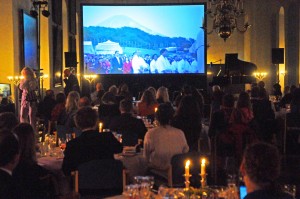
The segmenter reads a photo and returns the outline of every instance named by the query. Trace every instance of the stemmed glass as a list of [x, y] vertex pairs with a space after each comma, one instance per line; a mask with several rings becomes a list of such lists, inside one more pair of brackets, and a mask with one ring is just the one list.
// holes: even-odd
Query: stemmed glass
[[66, 143], [65, 139], [61, 138], [60, 141], [60, 146], [62, 158], [64, 155], [64, 151], [66, 147]]

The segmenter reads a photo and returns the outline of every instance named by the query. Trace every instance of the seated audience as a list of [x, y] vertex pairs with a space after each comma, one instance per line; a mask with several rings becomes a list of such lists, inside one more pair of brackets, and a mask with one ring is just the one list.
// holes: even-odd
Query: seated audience
[[10, 112], [15, 113], [15, 105], [9, 98], [5, 97], [3, 98], [2, 98], [0, 106], [0, 113], [6, 112]]
[[[149, 90], [151, 92], [154, 97], [156, 97], [156, 92], [157, 92], [155, 88], [151, 86], [146, 89]], [[140, 95], [139, 97], [141, 97]]]
[[296, 113], [300, 114], [300, 88], [296, 88], [293, 93], [293, 97], [292, 98], [290, 107], [291, 109], [291, 113]]
[[79, 109], [75, 116], [75, 125], [83, 132], [80, 136], [68, 142], [65, 151], [65, 155], [63, 160], [62, 169], [65, 175], [70, 175], [71, 171], [77, 170], [78, 165], [87, 162], [97, 159], [114, 159], [114, 154], [122, 152], [122, 144], [119, 142], [117, 140], [111, 132], [107, 132], [99, 133], [98, 126], [98, 117], [97, 112], [90, 107], [84, 107]]
[[179, 129], [175, 128], [170, 125], [170, 122], [173, 116], [174, 112], [173, 107], [169, 104], [160, 104], [156, 113], [156, 118], [159, 124], [159, 126], [149, 130], [145, 135], [144, 144], [144, 155], [148, 163], [149, 168], [151, 168], [164, 171], [163, 176], [167, 176], [167, 170], [170, 165], [172, 157], [177, 154], [187, 153], [189, 151], [189, 147], [186, 140], [184, 133]]
[[113, 85], [109, 87], [108, 91], [112, 93], [114, 94], [112, 95], [116, 96], [118, 93], [118, 89], [116, 85]]
[[190, 151], [198, 151], [198, 143], [200, 136], [202, 128], [202, 116], [199, 105], [195, 97], [191, 96], [184, 96], [181, 100], [181, 101], [176, 111], [174, 118], [171, 123], [171, 125], [177, 128], [182, 130], [184, 132]]
[[121, 100], [125, 99], [130, 100], [132, 100], [132, 95], [129, 90], [128, 85], [124, 83], [120, 84], [120, 85], [118, 89], [118, 93], [116, 97], [118, 104]]
[[105, 90], [104, 90], [102, 85], [99, 81], [96, 85], [96, 92], [95, 90], [92, 94], [91, 92], [91, 98], [92, 104], [93, 106], [98, 105], [101, 103], [101, 99], [105, 92]]
[[152, 91], [146, 90], [145, 90], [142, 96], [140, 101], [137, 104], [137, 112], [139, 116], [146, 116], [151, 118], [152, 119], [154, 118], [155, 110], [158, 106], [158, 104], [155, 98], [151, 92]]
[[54, 92], [53, 90], [48, 90], [47, 89], [46, 94], [42, 102], [39, 103], [38, 108], [38, 114], [43, 120], [44, 118], [44, 123], [46, 128], [48, 128], [48, 121], [52, 120], [51, 119], [51, 115], [52, 111], [54, 108], [56, 104], [56, 102]]
[[243, 180], [246, 186], [247, 192], [247, 196], [243, 199], [292, 199], [292, 196], [284, 192], [280, 189], [276, 183], [280, 173], [280, 155], [278, 150], [275, 146], [265, 143], [260, 142], [251, 145], [246, 148], [240, 168], [240, 171], [243, 177]]
[[22, 198], [22, 194], [20, 188], [17, 183], [12, 177], [12, 173], [14, 169], [17, 165], [19, 160], [19, 153], [20, 153], [18, 140], [17, 140], [16, 136], [11, 133], [10, 131], [6, 130], [0, 130], [0, 198], [3, 199], [18, 199]]
[[5, 113], [0, 113], [0, 130], [2, 129], [6, 129], [11, 131], [13, 128], [19, 124], [18, 118], [16, 117], [14, 113], [8, 112], [3, 112]]
[[78, 104], [78, 108], [81, 108], [87, 106], [91, 106], [91, 102], [89, 98], [85, 96], [83, 98], [82, 96], [79, 100]]
[[31, 125], [27, 123], [22, 123], [15, 127], [13, 131], [19, 138], [20, 151], [20, 157], [19, 162], [17, 166], [13, 172], [13, 177], [19, 184], [22, 190], [23, 198], [30, 199], [44, 199], [54, 197], [55, 193], [53, 185], [49, 187], [50, 177], [50, 172], [37, 164], [36, 149], [36, 144], [34, 131]]
[[112, 131], [116, 131], [121, 134], [122, 134], [122, 142], [123, 146], [134, 146], [138, 144], [138, 139], [139, 139], [143, 140], [144, 138], [145, 133], [147, 132], [147, 127], [146, 129], [145, 125], [141, 119], [134, 118], [132, 114], [133, 110], [133, 108], [132, 101], [130, 100], [123, 99], [120, 103], [119, 107], [121, 114], [121, 115], [117, 117], [112, 120], [108, 128]]
[[275, 83], [273, 86], [273, 91], [272, 95], [276, 96], [277, 101], [278, 100], [282, 97], [281, 86], [279, 83]]
[[101, 103], [98, 109], [99, 119], [103, 124], [104, 128], [108, 128], [112, 119], [115, 117], [120, 115], [119, 106], [119, 105], [117, 102], [116, 97], [113, 93], [108, 91], [103, 96], [101, 100]]

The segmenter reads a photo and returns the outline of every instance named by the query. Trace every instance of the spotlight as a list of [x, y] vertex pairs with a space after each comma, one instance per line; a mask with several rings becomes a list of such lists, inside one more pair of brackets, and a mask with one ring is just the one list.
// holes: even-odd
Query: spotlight
[[30, 15], [34, 17], [37, 17], [38, 16], [38, 12], [35, 10], [30, 10]]
[[50, 12], [47, 10], [43, 10], [42, 13], [43, 16], [48, 17], [50, 16]]

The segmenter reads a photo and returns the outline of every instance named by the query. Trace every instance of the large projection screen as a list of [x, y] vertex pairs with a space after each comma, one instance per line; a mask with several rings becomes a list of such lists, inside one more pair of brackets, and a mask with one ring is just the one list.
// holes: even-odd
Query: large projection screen
[[165, 5], [82, 5], [82, 42], [84, 69], [84, 73], [107, 74], [205, 74], [206, 52], [206, 33], [201, 29], [204, 18], [205, 8], [205, 4], [183, 4]]

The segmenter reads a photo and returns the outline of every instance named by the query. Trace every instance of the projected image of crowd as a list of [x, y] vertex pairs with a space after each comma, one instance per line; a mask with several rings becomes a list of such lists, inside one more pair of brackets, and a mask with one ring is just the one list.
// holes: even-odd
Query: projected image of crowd
[[115, 51], [114, 54], [84, 54], [85, 73], [108, 74], [156, 74], [179, 73], [198, 73], [199, 71], [197, 66], [197, 62], [196, 55], [191, 53], [186, 53], [179, 55], [170, 53], [166, 48], [160, 50], [160, 53], [156, 54], [143, 54], [141, 50], [137, 50], [132, 54], [128, 55], [124, 53], [122, 55], [119, 51]]

